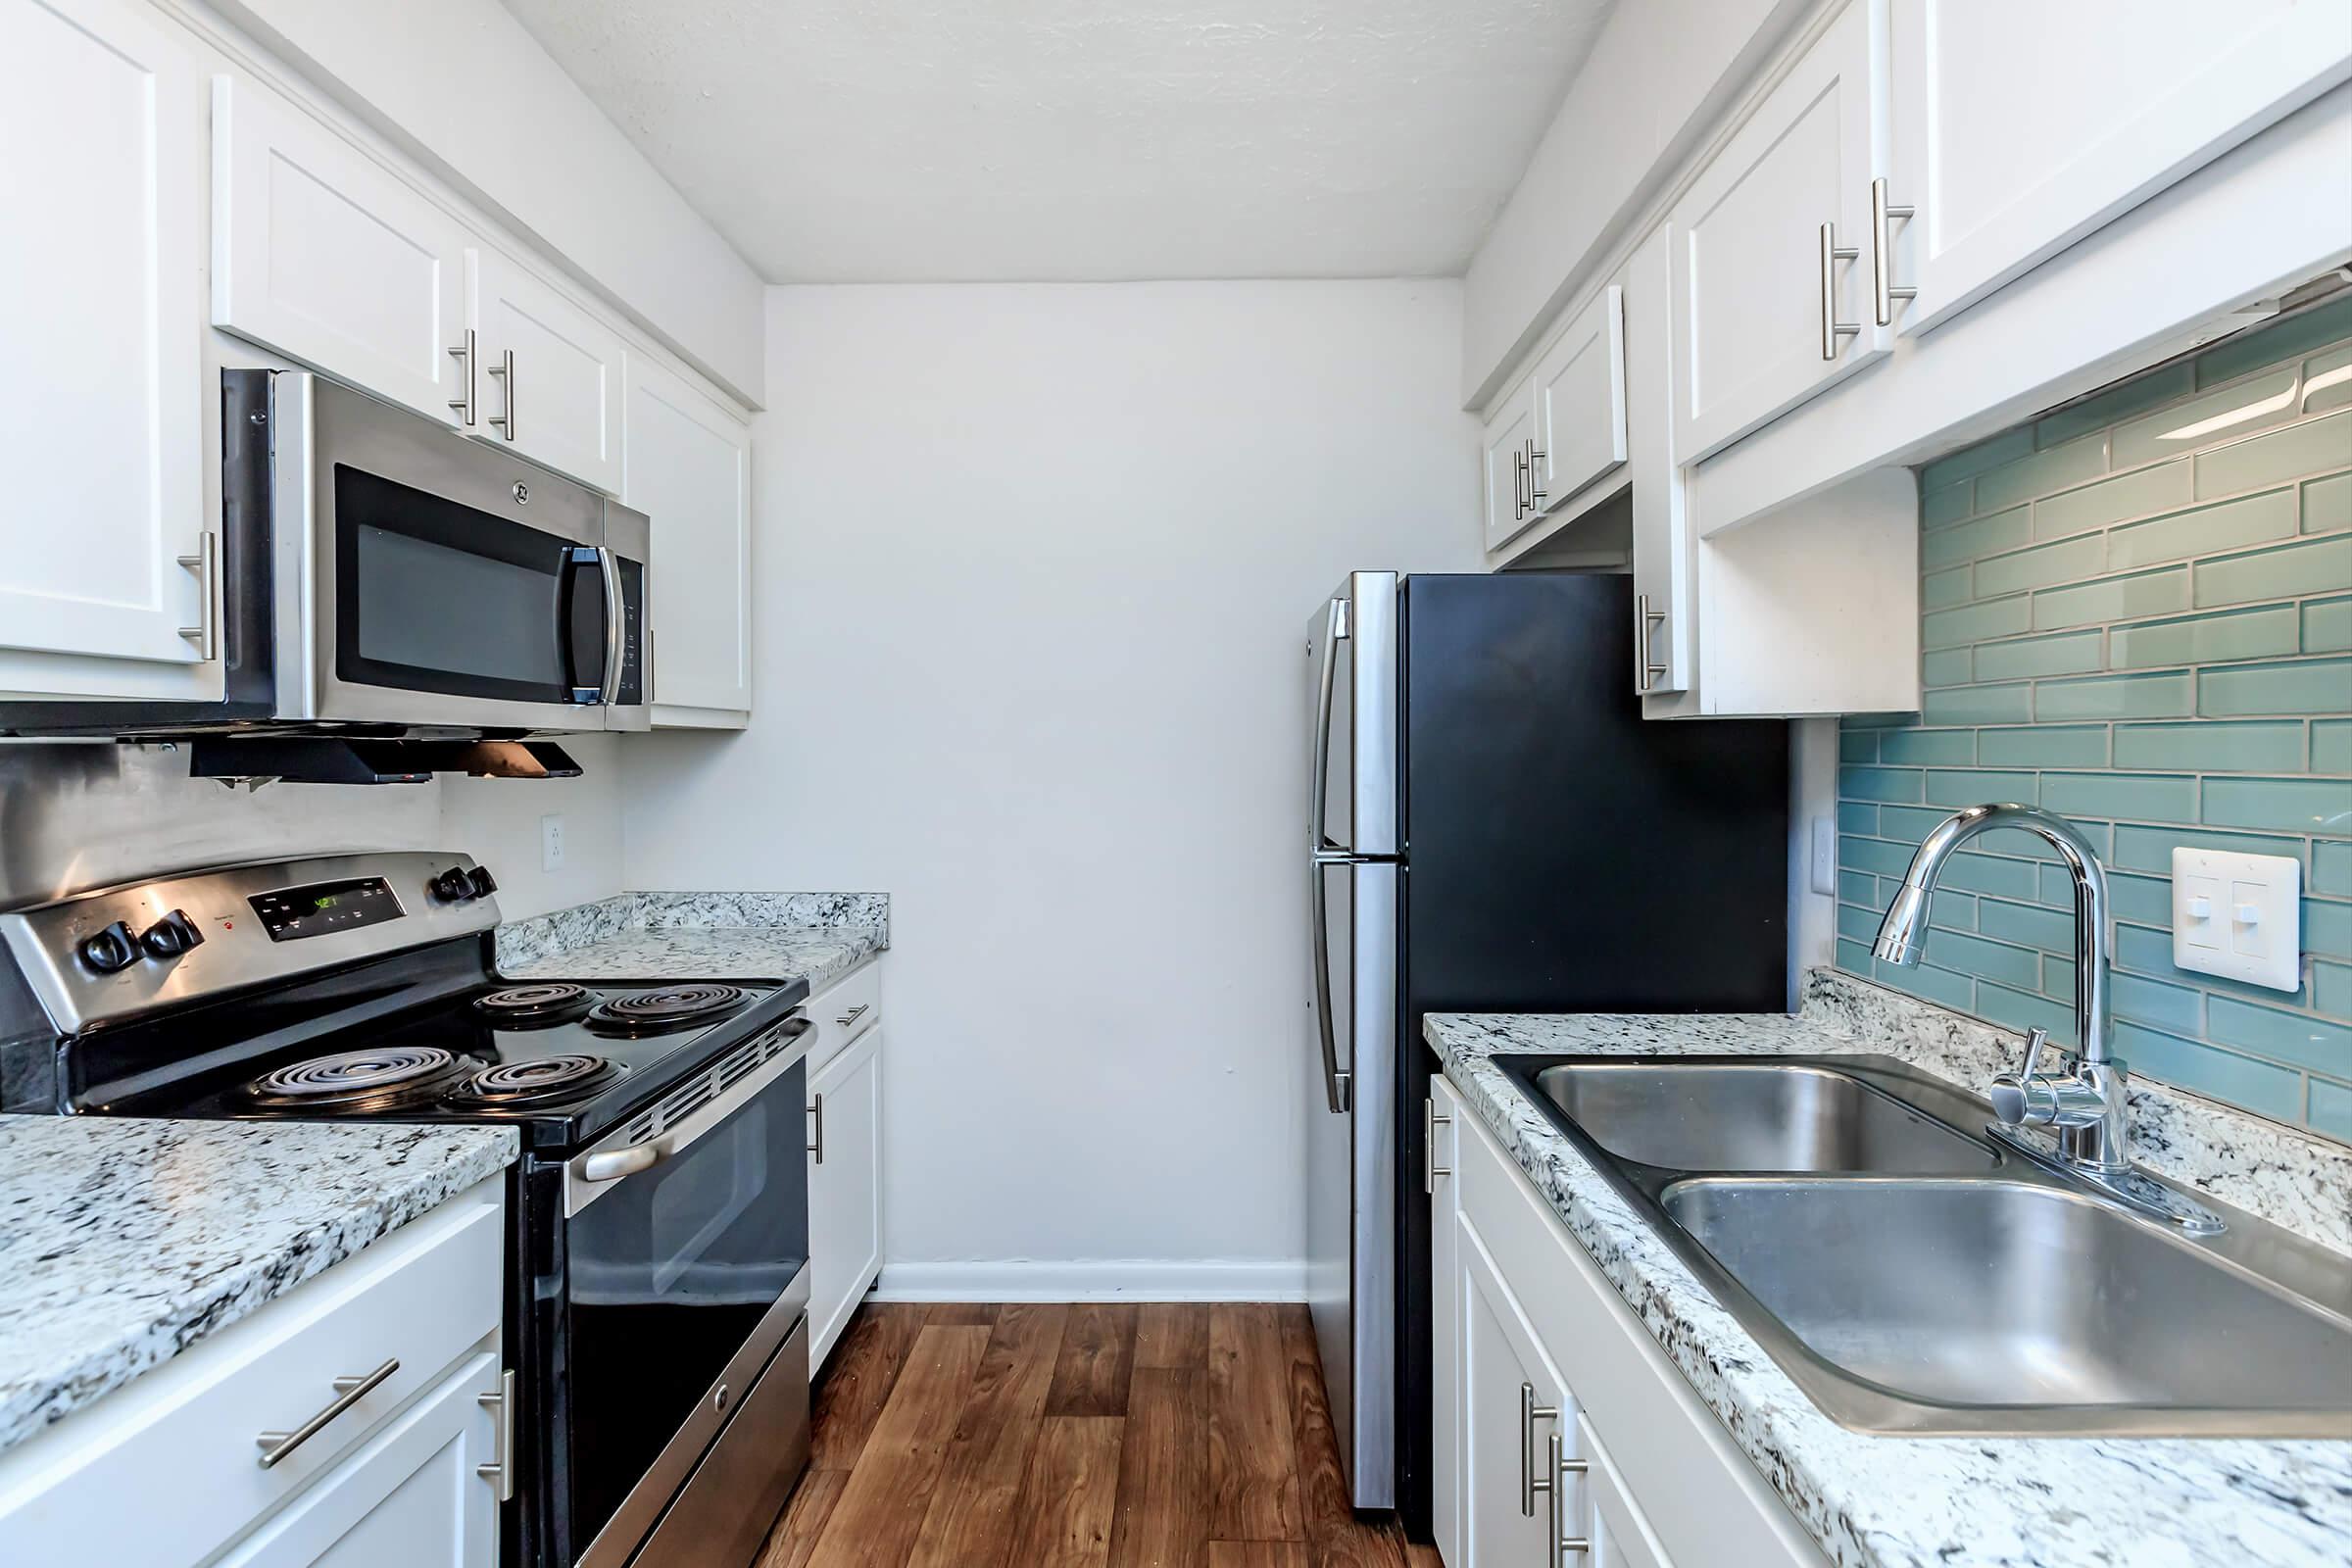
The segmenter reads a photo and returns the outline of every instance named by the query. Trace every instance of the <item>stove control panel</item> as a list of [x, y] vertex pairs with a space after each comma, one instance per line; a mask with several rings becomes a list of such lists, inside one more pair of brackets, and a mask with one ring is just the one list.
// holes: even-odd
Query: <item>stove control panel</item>
[[[60, 1035], [76, 1035], [102, 1022], [138, 1016], [234, 991], [492, 929], [499, 923], [492, 877], [464, 855], [385, 852], [256, 862], [100, 888], [30, 907], [0, 911], [0, 942]], [[462, 885], [466, 896], [453, 900], [437, 890]]]
[[315, 884], [253, 895], [247, 900], [272, 942], [313, 938], [403, 917], [404, 911], [390, 884], [382, 876]]

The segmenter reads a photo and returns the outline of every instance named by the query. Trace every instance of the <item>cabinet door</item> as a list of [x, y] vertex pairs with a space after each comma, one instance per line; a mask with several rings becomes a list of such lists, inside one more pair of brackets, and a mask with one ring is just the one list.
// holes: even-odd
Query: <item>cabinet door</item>
[[483, 1401], [501, 1395], [499, 1358], [484, 1352], [411, 1407], [344, 1462], [320, 1477], [221, 1560], [222, 1568], [496, 1568], [499, 1511], [495, 1480], [478, 1474], [478, 1467], [498, 1463], [500, 1409]]
[[[203, 462], [202, 304], [203, 73], [171, 22], [138, 0], [0, 0], [0, 59], [8, 63], [9, 91], [0, 97], [0, 147], [6, 147], [11, 238], [0, 246], [0, 355], [11, 368], [0, 394], [0, 452], [8, 456], [8, 503], [0, 528], [0, 648], [182, 665], [201, 663], [210, 584], [177, 563], [208, 561]], [[45, 690], [36, 664], [0, 657], [0, 687]], [[219, 696], [217, 666], [209, 691], [172, 689], [172, 696]]]
[[653, 694], [658, 724], [665, 708], [717, 715], [732, 712], [738, 724], [751, 706], [749, 584], [750, 561], [749, 429], [673, 373], [642, 356], [630, 356], [625, 373], [622, 501], [651, 517], [652, 559], [649, 581]]
[[2221, 8], [2205, 0], [1895, 0], [1892, 21], [1892, 203], [1914, 207], [1914, 217], [1892, 224], [1893, 286], [1915, 286], [1917, 298], [1893, 306], [1902, 332], [1922, 330], [1975, 301], [2352, 74], [2352, 10], [2337, 0], [2241, 0]]
[[1632, 560], [1635, 593], [1635, 689], [1645, 697], [1690, 689], [1695, 582], [1690, 562], [1684, 476], [1675, 457], [1674, 428], [1671, 242], [1667, 228], [1659, 227], [1630, 259], [1626, 272], [1627, 400], [1631, 412], [1629, 451], [1633, 494]]
[[1531, 378], [1534, 450], [1531, 454], [1540, 511], [1550, 512], [1621, 466], [1627, 460], [1627, 414], [1623, 326], [1623, 289], [1614, 283], [1602, 289], [1538, 363]]
[[1535, 423], [1531, 382], [1522, 382], [1503, 397], [1487, 418], [1483, 433], [1483, 512], [1486, 549], [1494, 550], [1521, 532], [1540, 514], [1531, 497], [1535, 488], [1530, 461]]
[[1587, 1543], [1582, 1560], [1592, 1568], [1672, 1568], [1667, 1555], [1625, 1485], [1624, 1480], [1581, 1414], [1575, 1419], [1581, 1456], [1586, 1467], [1581, 1476], [1582, 1508], [1573, 1516], [1572, 1531]]
[[1875, 104], [1884, 102], [1886, 0], [1851, 0], [1706, 167], [1669, 216], [1673, 236], [1678, 457], [1686, 465], [1716, 451], [1885, 355], [1893, 333], [1872, 322], [1867, 229], [1872, 178], [1881, 172], [1874, 154]]
[[1425, 1148], [1432, 1260], [1432, 1509], [1433, 1536], [1443, 1562], [1453, 1566], [1463, 1562], [1460, 1416], [1464, 1280], [1458, 1237], [1458, 1185], [1454, 1178], [1457, 1117], [1463, 1113], [1461, 1101], [1441, 1073], [1429, 1079]]
[[810, 1251], [810, 1368], [812, 1378], [881, 1266], [880, 1161], [880, 1058], [884, 1030], [876, 1026], [850, 1044], [810, 1081], [809, 1248]]
[[621, 403], [624, 346], [615, 332], [500, 252], [477, 245], [466, 250], [466, 323], [474, 330], [480, 360], [482, 415], [472, 433], [511, 444], [522, 456], [614, 496], [621, 490]]
[[1454, 1248], [1460, 1279], [1456, 1432], [1460, 1556], [1449, 1568], [1517, 1568], [1553, 1561], [1550, 1533], [1571, 1534], [1584, 1506], [1577, 1478], [1558, 1469], [1557, 1460], [1577, 1458], [1574, 1412], [1565, 1383], [1540, 1344], [1468, 1215], [1456, 1214]]
[[468, 366], [463, 355], [460, 287], [465, 234], [456, 220], [344, 137], [263, 86], [222, 75], [213, 81], [213, 321], [222, 328], [442, 423], [462, 423], [468, 411]]

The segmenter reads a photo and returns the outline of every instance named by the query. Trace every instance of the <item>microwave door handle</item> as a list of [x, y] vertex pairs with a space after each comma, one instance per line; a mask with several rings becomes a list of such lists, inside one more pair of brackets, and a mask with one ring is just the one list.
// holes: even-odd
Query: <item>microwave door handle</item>
[[598, 553], [603, 582], [606, 623], [605, 668], [600, 700], [607, 708], [616, 703], [620, 691], [624, 637], [622, 594], [617, 557], [611, 548], [599, 546]]

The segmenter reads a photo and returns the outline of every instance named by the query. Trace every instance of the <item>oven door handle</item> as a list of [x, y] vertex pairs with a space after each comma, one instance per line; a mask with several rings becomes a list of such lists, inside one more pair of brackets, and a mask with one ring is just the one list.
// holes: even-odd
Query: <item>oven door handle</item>
[[580, 1170], [581, 1179], [591, 1182], [609, 1182], [651, 1169], [670, 1156], [674, 1151], [666, 1139], [659, 1139], [619, 1150], [591, 1154], [583, 1160]]

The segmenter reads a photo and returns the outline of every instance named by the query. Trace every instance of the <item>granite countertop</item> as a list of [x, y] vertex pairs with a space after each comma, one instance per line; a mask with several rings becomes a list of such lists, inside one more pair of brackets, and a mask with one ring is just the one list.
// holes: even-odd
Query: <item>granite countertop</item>
[[[2316, 1568], [2352, 1563], [2352, 1442], [2153, 1439], [1897, 1438], [1853, 1433], [1824, 1416], [1623, 1199], [1489, 1059], [1513, 1052], [1630, 1054], [1887, 1053], [1972, 1090], [2016, 1056], [2016, 1037], [1842, 975], [1815, 972], [1801, 1016], [1430, 1015], [1424, 1029], [1446, 1073], [1822, 1550], [1839, 1568]], [[2352, 1250], [2352, 1151], [2144, 1082], [2133, 1087], [2135, 1149], [2150, 1167], [2338, 1250]]]
[[0, 1450], [16, 1445], [504, 1168], [518, 1150], [513, 1129], [337, 1124], [206, 1122], [0, 1115]]
[[712, 893], [632, 893], [501, 928], [497, 938], [498, 969], [508, 978], [592, 981], [668, 977], [719, 980], [806, 978], [814, 993], [889, 947], [888, 897], [866, 894]]

